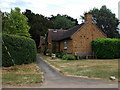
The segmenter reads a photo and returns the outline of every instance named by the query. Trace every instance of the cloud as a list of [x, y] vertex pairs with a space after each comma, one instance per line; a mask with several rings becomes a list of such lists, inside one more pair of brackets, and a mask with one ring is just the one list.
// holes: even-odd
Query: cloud
[[93, 7], [99, 8], [103, 5], [105, 5], [110, 9], [111, 9], [112, 12], [116, 14], [117, 17], [118, 15], [118, 1], [120, 0], [88, 0], [90, 1], [86, 0], [0, 0], [0, 7], [2, 11], [6, 11], [9, 12], [11, 8], [18, 7], [20, 7], [22, 11], [25, 11], [25, 9], [30, 9], [32, 12], [42, 14], [46, 16], [55, 15], [59, 13], [60, 14], [66, 14], [70, 16], [78, 19], [79, 21], [80, 16], [81, 14], [82, 16], [85, 11], [89, 11], [90, 9], [95, 8]]

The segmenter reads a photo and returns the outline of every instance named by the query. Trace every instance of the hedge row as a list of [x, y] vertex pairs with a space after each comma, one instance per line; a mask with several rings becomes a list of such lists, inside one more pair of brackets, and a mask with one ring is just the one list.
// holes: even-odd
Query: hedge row
[[112, 58], [120, 58], [120, 39], [115, 39], [105, 38], [101, 38], [103, 39], [94, 40], [92, 43], [92, 48], [95, 54], [98, 58], [103, 58], [107, 59]]
[[[34, 62], [34, 61], [36, 57], [36, 46], [34, 40], [32, 40], [32, 39], [20, 36], [12, 35], [3, 34], [3, 42], [5, 43], [2, 43], [2, 66], [10, 66], [14, 65], [12, 61], [12, 59], [13, 59], [16, 65], [27, 64], [33, 62]], [[11, 57], [9, 56], [8, 51], [10, 52], [11, 56]], [[7, 51], [5, 47], [5, 45], [7, 47]]]

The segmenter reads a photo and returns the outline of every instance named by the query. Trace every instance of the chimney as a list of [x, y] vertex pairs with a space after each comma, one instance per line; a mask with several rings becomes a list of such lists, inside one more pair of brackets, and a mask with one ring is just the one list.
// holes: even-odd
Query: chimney
[[85, 16], [85, 22], [92, 23], [92, 21], [93, 15], [90, 13], [86, 13]]

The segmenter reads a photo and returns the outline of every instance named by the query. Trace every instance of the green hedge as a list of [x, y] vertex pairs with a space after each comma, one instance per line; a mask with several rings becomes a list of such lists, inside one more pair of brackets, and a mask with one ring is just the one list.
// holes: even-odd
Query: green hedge
[[114, 58], [120, 58], [120, 39], [115, 39], [105, 38], [101, 38], [103, 39], [93, 40], [92, 43], [92, 48], [95, 54], [98, 58], [110, 59], [111, 57], [111, 59]]
[[[12, 59], [13, 59], [16, 65], [27, 64], [35, 61], [36, 55], [36, 46], [34, 40], [32, 40], [32, 39], [21, 36], [11, 35], [3, 34], [3, 39], [4, 43], [2, 43], [2, 66], [10, 66], [14, 65], [12, 61]], [[9, 56], [7, 51], [5, 47], [5, 45], [8, 49], [8, 50], [10, 53], [12, 57], [12, 58]]]
[[65, 55], [63, 55], [62, 58], [64, 60], [75, 60], [77, 58], [73, 55], [67, 54]]

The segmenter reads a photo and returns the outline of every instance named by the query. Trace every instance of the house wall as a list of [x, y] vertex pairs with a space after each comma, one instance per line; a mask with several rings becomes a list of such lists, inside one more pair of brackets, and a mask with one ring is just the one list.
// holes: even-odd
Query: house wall
[[40, 46], [40, 52], [44, 52], [45, 49], [44, 44], [44, 39], [42, 38], [45, 38], [41, 36], [40, 39], [39, 48]]
[[[66, 40], [67, 42], [67, 49], [64, 49], [64, 41], [56, 42], [55, 42], [57, 46], [57, 47], [61, 47], [57, 49], [59, 50], [55, 50], [58, 52], [59, 51], [65, 54], [65, 53], [69, 52], [73, 52], [71, 53], [74, 54], [77, 52], [86, 53], [92, 53], [91, 43], [93, 39], [94, 40], [95, 40], [99, 38], [107, 38], [107, 36], [100, 30], [99, 29], [95, 24], [92, 24], [92, 14], [86, 14], [85, 17], [85, 24], [79, 29], [81, 30], [77, 30], [71, 37], [71, 40]], [[51, 54], [53, 49], [54, 51], [54, 47], [52, 50], [53, 45], [52, 47], [53, 43], [52, 45], [52, 39], [50, 33], [48, 35], [48, 49], [49, 47]]]
[[40, 51], [43, 52], [44, 52], [45, 48], [44, 49], [44, 45], [40, 45]]
[[59, 42], [52, 42], [52, 53], [59, 53], [60, 51], [60, 47]]
[[52, 52], [52, 38], [49, 32], [48, 34], [48, 48], [50, 51], [51, 54]]
[[66, 40], [67, 42], [67, 49], [64, 49], [64, 41], [61, 41], [60, 44], [60, 51], [65, 54], [68, 52], [73, 52], [73, 44], [72, 40]]
[[72, 48], [73, 52], [73, 53], [78, 52], [92, 53], [91, 43], [93, 39], [94, 40], [95, 40], [99, 38], [106, 38], [106, 35], [99, 30], [96, 26], [97, 25], [95, 25], [91, 23], [86, 23], [88, 24], [84, 24], [84, 26], [79, 30], [75, 33], [74, 33], [72, 37], [73, 43], [73, 48], [72, 46], [73, 50]]
[[[61, 52], [65, 54], [68, 52], [72, 52], [72, 54], [75, 54], [75, 52], [80, 52], [84, 53], [82, 52], [88, 53], [92, 53], [91, 43], [93, 39], [94, 40], [95, 40], [99, 38], [106, 38], [107, 36], [100, 30], [98, 29], [96, 25], [89, 22], [85, 24], [79, 29], [81, 30], [79, 30], [72, 35], [71, 40], [65, 40], [67, 41], [67, 49], [64, 49], [64, 43], [65, 39], [64, 41], [57, 42], [53, 42], [56, 43], [56, 48], [57, 46], [56, 52]], [[48, 47], [51, 53], [52, 53], [52, 50], [54, 50], [53, 45], [52, 38], [51, 40], [51, 36], [52, 35], [48, 34]]]

